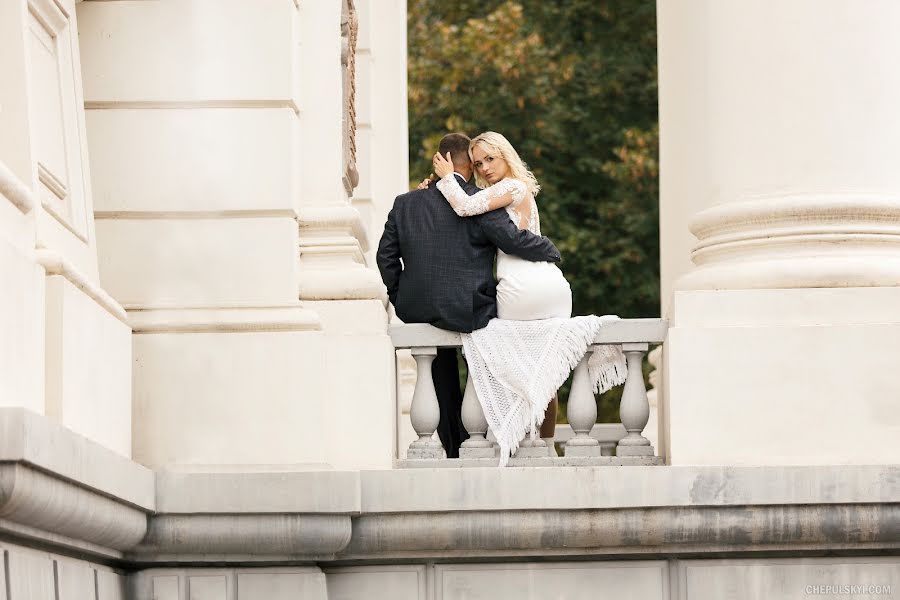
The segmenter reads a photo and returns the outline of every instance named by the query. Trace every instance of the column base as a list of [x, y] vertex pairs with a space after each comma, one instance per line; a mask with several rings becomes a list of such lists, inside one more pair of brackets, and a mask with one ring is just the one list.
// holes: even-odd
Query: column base
[[653, 446], [626, 446], [618, 445], [616, 448], [616, 456], [655, 456], [655, 451]]
[[[412, 460], [422, 460], [441, 459], [446, 457], [445, 451], [439, 442], [433, 440], [429, 440], [420, 444], [414, 442], [407, 451], [407, 459]], [[428, 441], [432, 441], [429, 445]]]
[[673, 317], [665, 348], [664, 431], [670, 465], [742, 465], [883, 464], [900, 462], [900, 382], [895, 375], [900, 359], [900, 288], [838, 288], [696, 291], [675, 292], [672, 308]]

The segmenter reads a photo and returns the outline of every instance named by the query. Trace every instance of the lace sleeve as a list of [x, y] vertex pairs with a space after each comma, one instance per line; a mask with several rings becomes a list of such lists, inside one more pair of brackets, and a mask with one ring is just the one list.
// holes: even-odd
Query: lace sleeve
[[471, 196], [467, 195], [456, 179], [454, 174], [450, 173], [437, 182], [437, 187], [448, 201], [456, 214], [462, 217], [479, 215], [521, 200], [524, 196], [526, 189], [524, 183], [514, 179], [505, 179]]

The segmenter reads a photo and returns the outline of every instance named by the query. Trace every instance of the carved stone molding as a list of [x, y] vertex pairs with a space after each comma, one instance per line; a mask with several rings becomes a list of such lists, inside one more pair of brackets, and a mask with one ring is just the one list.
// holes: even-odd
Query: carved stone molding
[[377, 271], [366, 266], [364, 254], [368, 249], [368, 239], [358, 211], [346, 204], [317, 207], [305, 207], [299, 210], [300, 243], [300, 282], [299, 299], [304, 300], [343, 300], [376, 299], [386, 303], [386, 291]]
[[122, 456], [60, 426], [48, 418], [20, 408], [0, 408], [0, 531], [23, 538], [35, 540], [69, 551], [77, 551], [100, 557], [117, 557], [140, 541], [147, 531], [147, 516], [155, 508], [152, 472]]
[[355, 82], [356, 73], [355, 58], [358, 35], [358, 18], [353, 0], [344, 0], [342, 5], [341, 22], [341, 45], [342, 83], [344, 109], [342, 122], [344, 170], [343, 181], [348, 196], [352, 195], [353, 189], [359, 184], [359, 175], [356, 164], [356, 127]]
[[1, 464], [0, 469], [0, 518], [48, 533], [62, 536], [121, 551], [131, 548], [143, 538], [147, 530], [147, 515], [143, 511], [58, 478], [20, 464]]
[[408, 556], [452, 558], [456, 557], [525, 556], [602, 554], [621, 555], [652, 552], [732, 552], [769, 550], [863, 548], [900, 549], [900, 506], [893, 504], [878, 505], [678, 507], [600, 510], [495, 511], [362, 515], [355, 521], [353, 540], [339, 558], [351, 560]]
[[120, 564], [133, 569], [175, 564], [250, 565], [444, 559], [527, 558], [551, 556], [712, 555], [719, 553], [900, 551], [900, 468], [894, 465], [846, 465], [775, 467], [610, 467], [486, 469], [478, 468], [359, 471], [310, 470], [297, 466], [219, 466], [217, 471], [155, 473], [24, 409], [0, 409], [0, 538]]
[[691, 254], [695, 268], [676, 282], [676, 289], [729, 289], [900, 286], [900, 197], [854, 194], [824, 194], [820, 195], [792, 195], [755, 199], [712, 207], [697, 214], [689, 227], [699, 241]]
[[211, 555], [241, 555], [314, 557], [333, 554], [345, 548], [351, 537], [351, 517], [347, 515], [307, 514], [197, 514], [186, 515], [161, 514], [151, 520], [147, 537], [134, 552], [135, 558], [147, 554], [159, 556], [182, 556], [194, 554]]
[[44, 249], [37, 249], [36, 254], [38, 262], [45, 270], [47, 275], [58, 275], [62, 276], [96, 302], [113, 316], [125, 324], [129, 325], [127, 314], [125, 310], [117, 301], [98, 285], [89, 280], [84, 274], [79, 271], [68, 261], [57, 253]]

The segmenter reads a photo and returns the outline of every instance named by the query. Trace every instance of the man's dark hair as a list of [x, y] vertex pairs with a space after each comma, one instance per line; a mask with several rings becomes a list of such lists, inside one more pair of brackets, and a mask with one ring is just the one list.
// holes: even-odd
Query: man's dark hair
[[438, 151], [443, 157], [449, 152], [451, 155], [451, 161], [456, 166], [464, 167], [470, 165], [470, 159], [468, 153], [470, 138], [464, 134], [460, 133], [452, 133], [443, 137], [440, 142]]

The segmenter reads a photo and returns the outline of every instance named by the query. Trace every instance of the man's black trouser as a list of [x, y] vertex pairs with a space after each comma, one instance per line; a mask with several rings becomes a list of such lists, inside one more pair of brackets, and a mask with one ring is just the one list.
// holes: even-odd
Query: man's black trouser
[[463, 397], [460, 387], [458, 371], [457, 352], [456, 348], [439, 348], [435, 359], [432, 364], [432, 375], [440, 409], [440, 420], [437, 431], [448, 458], [458, 458], [461, 443], [469, 437], [463, 425], [461, 417], [461, 409]]

